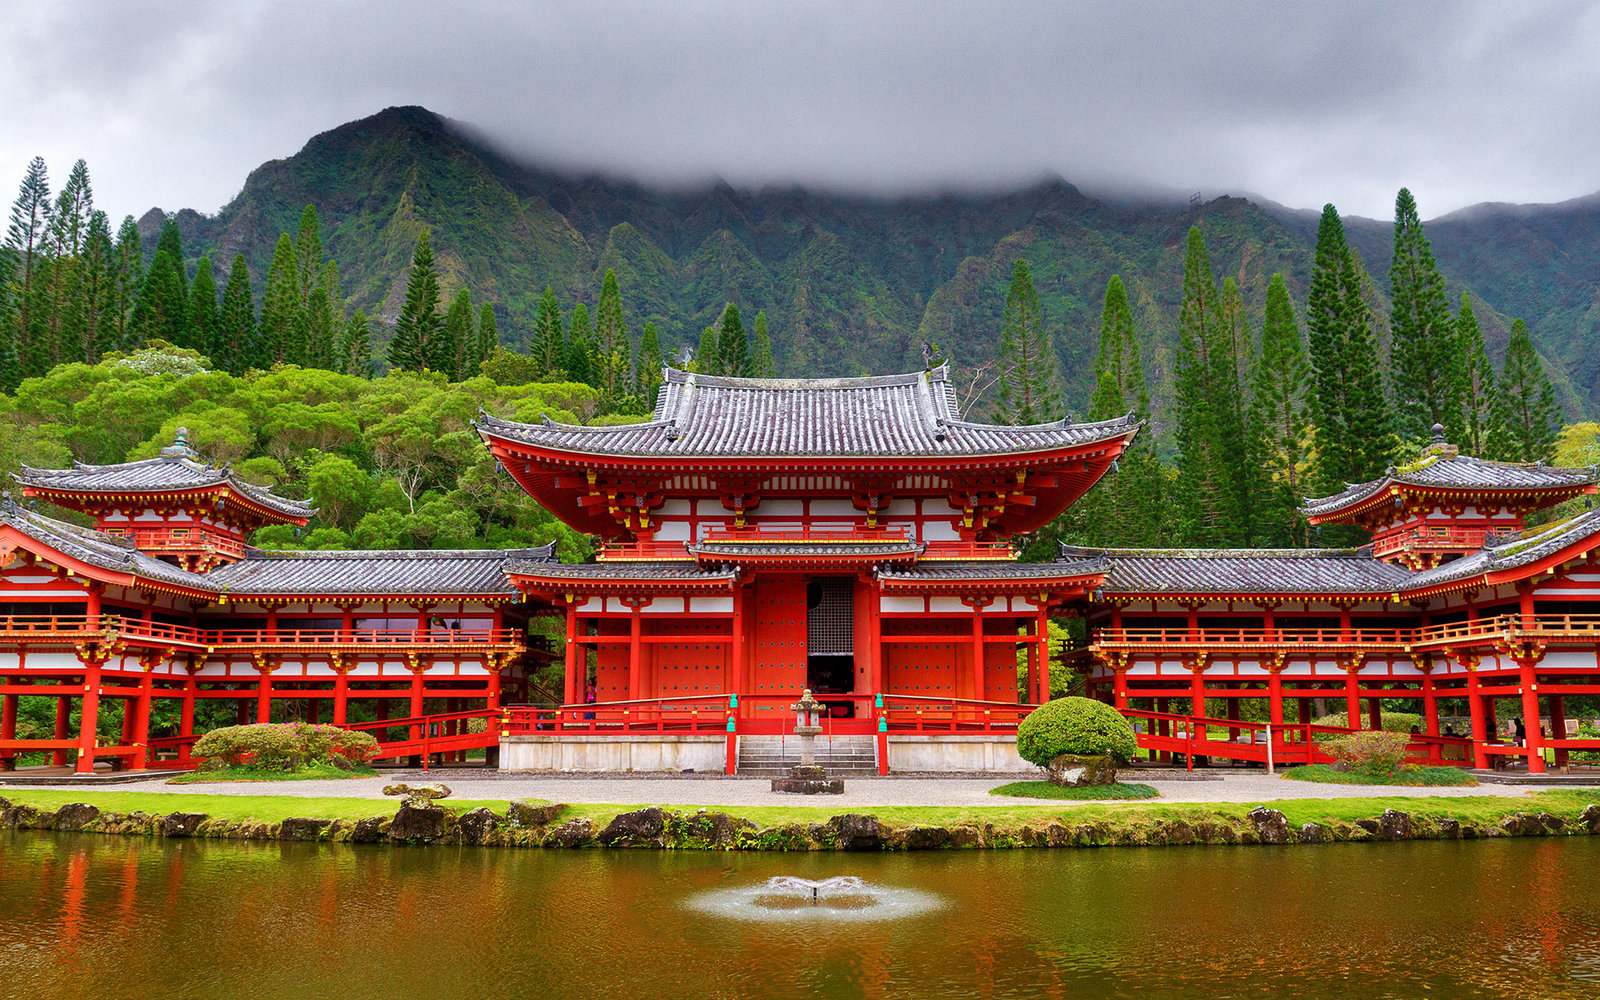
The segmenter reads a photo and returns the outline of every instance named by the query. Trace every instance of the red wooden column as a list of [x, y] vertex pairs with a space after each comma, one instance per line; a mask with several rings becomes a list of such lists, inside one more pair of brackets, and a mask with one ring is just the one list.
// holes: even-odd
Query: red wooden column
[[[67, 740], [69, 735], [70, 699], [65, 696], [58, 696], [56, 700], [56, 712], [53, 738], [58, 741]], [[68, 751], [64, 749], [58, 749], [52, 752], [52, 765], [57, 766], [66, 766], [68, 762]]]
[[[1555, 740], [1566, 740], [1566, 718], [1564, 708], [1564, 695], [1547, 695], [1550, 719], [1550, 739]], [[1568, 763], [1568, 751], [1564, 748], [1557, 748], [1554, 752], [1554, 762], [1557, 767], [1566, 767]]]
[[1204, 673], [1206, 660], [1204, 654], [1196, 654], [1188, 658], [1191, 670], [1191, 719], [1189, 726], [1192, 731], [1192, 738], [1197, 742], [1203, 742], [1207, 737], [1207, 728], [1202, 724], [1196, 724], [1193, 719], [1204, 718], [1206, 712]]
[[345, 726], [348, 720], [349, 666], [340, 654], [331, 654], [328, 662], [335, 675], [332, 725]]
[[1542, 737], [1536, 668], [1539, 656], [1534, 655], [1524, 655], [1517, 658], [1525, 734], [1525, 748], [1529, 773], [1544, 773], [1546, 769], [1542, 751], [1544, 741]]
[[166, 658], [158, 652], [146, 652], [139, 657], [141, 672], [138, 695], [133, 701], [133, 728], [130, 742], [139, 748], [139, 752], [129, 759], [131, 769], [146, 769], [151, 756], [148, 745], [153, 688], [153, 669]]
[[[16, 739], [16, 723], [18, 704], [18, 695], [6, 693], [0, 701], [0, 741], [7, 741]], [[11, 770], [14, 766], [14, 751], [0, 748], [0, 770]]]
[[1283, 700], [1283, 692], [1281, 672], [1283, 664], [1283, 658], [1279, 657], [1272, 661], [1267, 663], [1268, 677], [1269, 721], [1276, 726], [1284, 725], [1285, 719]]
[[[566, 704], [575, 704], [582, 700], [583, 695], [577, 674], [577, 663], [579, 652], [577, 640], [577, 604], [575, 600], [569, 600], [566, 605], [566, 636], [564, 678], [564, 699]], [[583, 663], [588, 664], [586, 655]]]
[[882, 649], [881, 591], [870, 583], [866, 592], [871, 605], [868, 621], [868, 657], [870, 692], [875, 701], [877, 696], [884, 692], [884, 675]]
[[[184, 693], [180, 706], [179, 735], [185, 737], [194, 735], [195, 706], [197, 691], [197, 681], [191, 665], [185, 678]], [[191, 759], [191, 745], [186, 743], [178, 747], [178, 762], [187, 764]]]
[[276, 659], [272, 654], [257, 653], [252, 656], [258, 674], [257, 699], [257, 723], [270, 723], [272, 691], [271, 672], [276, 666]]
[[728, 690], [730, 694], [739, 695], [744, 693], [744, 685], [746, 665], [746, 625], [744, 609], [747, 591], [744, 587], [735, 586], [732, 593], [731, 647], [728, 659]]
[[639, 700], [645, 697], [643, 693], [642, 659], [641, 654], [642, 625], [641, 608], [651, 600], [647, 597], [622, 597], [622, 603], [630, 610], [629, 621], [628, 693], [629, 700]]
[[1039, 613], [1039, 647], [1038, 665], [1039, 703], [1045, 703], [1051, 700], [1051, 691], [1048, 638], [1048, 606], [1041, 606]]
[[983, 609], [991, 603], [993, 599], [975, 595], [962, 597], [963, 602], [973, 609], [972, 655], [973, 661], [971, 669], [973, 700], [985, 700], [984, 673], [984, 640]]
[[[1432, 674], [1434, 665], [1430, 661], [1424, 669], [1422, 684], [1422, 695], [1424, 707], [1424, 731], [1426, 735], [1436, 737], [1440, 735], [1438, 703], [1434, 680]], [[1441, 760], [1441, 751], [1438, 744], [1429, 744], [1428, 755], [1431, 762]]]
[[95, 760], [94, 753], [97, 742], [97, 728], [101, 681], [101, 669], [105, 661], [97, 652], [81, 658], [84, 666], [83, 682], [84, 686], [80, 716], [80, 727], [77, 750], [76, 772], [84, 774], [93, 772]]
[[[424, 711], [424, 689], [427, 664], [422, 664], [414, 654], [410, 659], [410, 667], [412, 675], [410, 685], [410, 698], [408, 715], [414, 718], [421, 716]], [[410, 739], [415, 740], [421, 739], [423, 726], [419, 723], [413, 723], [410, 728]]]
[[1126, 667], [1113, 668], [1113, 706], [1119, 710], [1128, 709], [1128, 691], [1126, 681]]

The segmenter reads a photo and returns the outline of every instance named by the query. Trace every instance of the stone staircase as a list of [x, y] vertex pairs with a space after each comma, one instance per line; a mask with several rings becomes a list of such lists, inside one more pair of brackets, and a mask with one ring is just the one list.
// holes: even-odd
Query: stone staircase
[[[739, 737], [737, 772], [740, 776], [763, 777], [778, 777], [787, 773], [787, 769], [800, 763], [800, 740], [796, 737], [745, 735]], [[871, 735], [837, 735], [829, 739], [818, 736], [815, 747], [816, 763], [826, 769], [829, 775], [840, 777], [877, 775], [875, 738]]]

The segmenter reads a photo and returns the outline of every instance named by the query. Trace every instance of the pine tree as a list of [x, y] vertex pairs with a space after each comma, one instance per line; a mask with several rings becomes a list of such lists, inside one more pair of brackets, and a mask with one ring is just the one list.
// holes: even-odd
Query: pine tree
[[1245, 539], [1250, 481], [1243, 429], [1236, 343], [1241, 338], [1235, 327], [1242, 312], [1235, 286], [1226, 298], [1218, 292], [1208, 251], [1198, 227], [1190, 228], [1184, 274], [1184, 295], [1179, 318], [1179, 346], [1176, 364], [1176, 399], [1179, 470], [1185, 527], [1181, 533], [1191, 541], [1210, 545], [1237, 544]]
[[437, 311], [440, 294], [428, 230], [424, 229], [417, 241], [408, 278], [405, 302], [396, 323], [395, 334], [388, 351], [388, 363], [392, 370], [421, 370], [437, 359], [442, 329], [442, 320]]
[[997, 354], [1000, 376], [997, 386], [996, 420], [1001, 423], [1025, 425], [1055, 419], [1060, 409], [1059, 379], [1054, 345], [1045, 325], [1038, 298], [1027, 262], [1018, 258], [1013, 267], [1002, 321], [1001, 338]]
[[131, 322], [131, 316], [138, 290], [143, 280], [143, 255], [141, 239], [135, 219], [130, 214], [120, 223], [115, 247], [113, 280], [109, 295], [108, 311], [113, 331], [107, 338], [115, 343], [114, 349], [129, 350], [133, 349]]
[[697, 346], [692, 365], [695, 372], [700, 374], [715, 375], [723, 374], [718, 331], [721, 324], [721, 317], [718, 321], [703, 330]]
[[15, 352], [23, 377], [42, 375], [48, 368], [49, 346], [45, 340], [46, 318], [40, 312], [38, 290], [53, 207], [45, 161], [36, 156], [28, 166], [12, 208], [6, 243], [15, 258], [12, 273]]
[[1282, 273], [1272, 276], [1267, 291], [1260, 355], [1254, 367], [1249, 415], [1250, 453], [1260, 464], [1265, 478], [1254, 506], [1257, 537], [1268, 546], [1303, 546], [1306, 542], [1305, 523], [1297, 511], [1305, 498], [1305, 472], [1309, 461], [1310, 437], [1306, 406], [1310, 372], [1300, 332]]
[[93, 197], [85, 161], [78, 159], [57, 198], [46, 237], [46, 252], [49, 260], [42, 274], [44, 278], [45, 342], [50, 364], [84, 360], [88, 304], [84, 300], [86, 277], [83, 272], [81, 257], [90, 217], [93, 212]]
[[584, 303], [578, 303], [574, 309], [566, 341], [566, 358], [564, 366], [571, 381], [595, 386], [597, 381], [594, 363], [594, 347], [588, 309]]
[[631, 342], [628, 336], [618, 282], [614, 270], [606, 269], [596, 310], [594, 339], [597, 383], [604, 401], [609, 405], [614, 405], [630, 391], [631, 359]]
[[[1393, 444], [1372, 326], [1372, 313], [1362, 294], [1362, 272], [1345, 238], [1342, 222], [1333, 204], [1324, 207], [1319, 229], [1306, 316], [1312, 377], [1311, 400], [1316, 456], [1310, 491], [1320, 496], [1342, 491], [1348, 483], [1366, 482], [1381, 472]], [[1362, 535], [1334, 530], [1326, 534], [1325, 541], [1360, 541]]]
[[748, 377], [750, 373], [750, 357], [748, 337], [736, 304], [729, 302], [724, 310], [718, 339], [719, 365], [722, 374], [734, 377]]
[[[1082, 516], [1074, 519], [1071, 510], [1056, 534], [1081, 533], [1091, 545], [1136, 546], [1158, 543], [1164, 518], [1163, 481], [1154, 451], [1154, 438], [1146, 428], [1120, 458], [1111, 473], [1102, 479], [1078, 505], [1083, 507]], [[1131, 308], [1121, 276], [1112, 275], [1105, 291], [1089, 416], [1092, 421], [1111, 420], [1131, 413], [1141, 420], [1149, 420], [1150, 399]]]
[[97, 210], [91, 213], [85, 236], [82, 257], [82, 341], [85, 360], [93, 364], [106, 352], [119, 346], [116, 328], [110, 315], [115, 278], [116, 254], [106, 213]]
[[261, 306], [256, 348], [250, 366], [264, 368], [278, 363], [302, 364], [305, 345], [305, 317], [300, 305], [296, 259], [290, 237], [286, 233], [280, 234], [269, 268]]
[[13, 282], [16, 259], [11, 247], [0, 244], [0, 393], [14, 394], [23, 376], [16, 352], [16, 308], [13, 296]]
[[325, 261], [325, 255], [320, 233], [320, 222], [315, 207], [308, 203], [302, 212], [294, 242], [296, 284], [301, 307], [309, 316], [313, 297], [322, 281]]
[[451, 381], [461, 381], [466, 375], [470, 351], [474, 347], [473, 312], [470, 291], [463, 286], [447, 308], [443, 321], [442, 334], [437, 341], [438, 346], [429, 362], [429, 367], [447, 374]]
[[549, 379], [557, 380], [566, 369], [566, 344], [561, 311], [551, 287], [547, 285], [538, 305], [530, 346], [530, 355]]
[[187, 338], [184, 331], [188, 308], [188, 293], [185, 279], [178, 231], [175, 220], [168, 218], [163, 224], [152, 259], [136, 298], [130, 322], [135, 340], [144, 341], [159, 340], [182, 346]]
[[214, 364], [219, 314], [216, 289], [211, 263], [209, 257], [201, 257], [198, 262], [195, 279], [191, 287], [185, 326], [185, 343], [179, 345], [194, 349], [208, 356]]
[[93, 212], [93, 196], [85, 160], [79, 159], [75, 163], [58, 197], [51, 224], [53, 251], [57, 256], [74, 257], [81, 256], [90, 216]]
[[1442, 278], [1438, 271], [1410, 190], [1400, 189], [1396, 201], [1391, 270], [1391, 375], [1393, 386], [1395, 428], [1402, 437], [1416, 444], [1430, 440], [1432, 424], [1443, 424], [1452, 440], [1459, 440], [1464, 372], [1457, 338]]
[[1555, 391], [1542, 366], [1525, 323], [1519, 318], [1513, 323], [1502, 372], [1496, 390], [1497, 420], [1503, 430], [1503, 443], [1496, 458], [1518, 462], [1549, 461], [1555, 439], [1559, 414]]
[[663, 379], [664, 359], [660, 348], [658, 331], [653, 322], [647, 322], [642, 332], [635, 379], [635, 393], [646, 406], [653, 406]]
[[339, 369], [342, 373], [367, 378], [373, 376], [373, 369], [369, 323], [365, 312], [358, 309], [350, 318], [344, 330], [339, 347]]
[[1456, 323], [1457, 351], [1463, 366], [1462, 390], [1461, 447], [1470, 455], [1482, 457], [1489, 455], [1489, 442], [1493, 432], [1495, 415], [1493, 403], [1495, 392], [1494, 372], [1487, 355], [1480, 327], [1471, 308], [1469, 295], [1464, 291]]
[[232, 263], [219, 310], [212, 351], [212, 360], [216, 366], [233, 374], [240, 374], [249, 367], [268, 364], [258, 345], [252, 289], [244, 254], [237, 254]]
[[491, 358], [499, 345], [496, 317], [492, 303], [485, 302], [480, 312], [480, 316], [472, 358], [471, 370], [465, 373], [464, 377], [472, 377], [478, 374], [484, 362]]
[[330, 302], [331, 297], [323, 286], [319, 285], [311, 292], [305, 314], [306, 348], [303, 363], [308, 367], [322, 369], [332, 369], [334, 361], [335, 318], [332, 313]]
[[759, 378], [775, 378], [772, 347], [766, 313], [758, 310], [754, 323], [751, 345], [751, 376]]

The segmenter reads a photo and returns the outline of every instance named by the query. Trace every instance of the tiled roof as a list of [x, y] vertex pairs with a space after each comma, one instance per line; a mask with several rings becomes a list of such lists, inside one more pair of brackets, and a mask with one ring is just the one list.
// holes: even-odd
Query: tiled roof
[[1103, 556], [1091, 555], [1080, 559], [1059, 561], [1051, 563], [1022, 563], [1005, 560], [985, 561], [922, 561], [911, 567], [879, 570], [878, 579], [899, 583], [936, 583], [999, 580], [1037, 580], [1042, 582], [1093, 575], [1105, 572], [1110, 566]]
[[692, 562], [680, 561], [638, 562], [603, 562], [580, 564], [513, 562], [504, 569], [508, 576], [579, 582], [657, 582], [666, 583], [731, 582], [738, 577], [737, 570], [707, 570]]
[[187, 571], [136, 550], [131, 540], [116, 538], [99, 531], [46, 517], [25, 509], [8, 499], [0, 504], [0, 521], [62, 554], [92, 566], [118, 573], [131, 574], [152, 581], [199, 591], [211, 591], [215, 589], [206, 576]]
[[1469, 578], [1518, 568], [1535, 562], [1600, 533], [1600, 509], [1589, 511], [1567, 520], [1493, 537], [1483, 548], [1434, 568], [1415, 574], [1406, 585], [1406, 590], [1416, 590]]
[[205, 578], [213, 589], [232, 595], [261, 594], [398, 595], [487, 595], [516, 593], [505, 578], [508, 563], [540, 563], [554, 558], [554, 542], [540, 548], [505, 550], [371, 550], [283, 551], [249, 550], [244, 559], [211, 571]]
[[165, 454], [157, 458], [107, 465], [89, 465], [75, 462], [72, 469], [37, 469], [25, 466], [13, 478], [22, 485], [49, 490], [95, 493], [153, 493], [186, 491], [224, 485], [263, 507], [295, 519], [308, 518], [316, 512], [310, 503], [273, 495], [269, 489], [242, 482], [234, 477], [229, 466], [217, 467], [199, 462], [188, 454]]
[[947, 366], [930, 371], [878, 377], [803, 380], [730, 378], [692, 374], [668, 367], [650, 422], [604, 427], [575, 426], [546, 420], [543, 424], [522, 424], [483, 414], [478, 421], [480, 433], [557, 450], [602, 455], [682, 457], [883, 457], [887, 456], [950, 457], [1036, 452], [1131, 436], [1140, 425], [1132, 416], [1095, 423], [1074, 424], [1063, 421], [1021, 427], [975, 423], [961, 420]]
[[839, 542], [822, 541], [804, 542], [765, 542], [755, 539], [704, 541], [688, 545], [687, 550], [700, 561], [715, 561], [721, 559], [732, 561], [753, 557], [802, 559], [815, 558], [878, 559], [895, 562], [915, 559], [923, 550], [925, 545], [905, 539]]
[[1501, 463], [1461, 455], [1437, 454], [1401, 471], [1392, 467], [1380, 478], [1366, 483], [1350, 485], [1346, 490], [1328, 497], [1307, 500], [1300, 510], [1309, 517], [1325, 516], [1359, 504], [1381, 495], [1394, 485], [1425, 488], [1530, 491], [1578, 488], [1600, 482], [1600, 471], [1596, 467], [1566, 468], [1532, 464]]
[[1294, 549], [1282, 550], [1215, 549], [1094, 549], [1063, 545], [1060, 558], [1069, 563], [1103, 554], [1111, 562], [1104, 587], [1107, 592], [1151, 594], [1172, 593], [1390, 593], [1405, 586], [1414, 574], [1410, 570], [1374, 558], [1369, 550]]

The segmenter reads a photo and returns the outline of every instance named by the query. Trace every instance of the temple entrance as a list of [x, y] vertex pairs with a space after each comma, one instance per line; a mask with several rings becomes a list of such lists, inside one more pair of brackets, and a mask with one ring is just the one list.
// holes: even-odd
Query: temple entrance
[[807, 586], [807, 685], [819, 700], [827, 704], [829, 717], [848, 718], [854, 715], [853, 701], [830, 696], [848, 695], [854, 691], [854, 580], [848, 577], [811, 579]]

